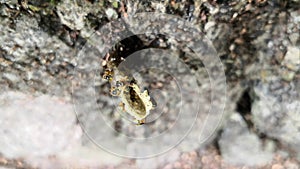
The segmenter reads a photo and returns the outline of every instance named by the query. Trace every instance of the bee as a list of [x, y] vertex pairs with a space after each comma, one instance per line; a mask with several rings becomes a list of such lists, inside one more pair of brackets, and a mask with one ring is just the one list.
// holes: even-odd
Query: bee
[[113, 96], [117, 96], [117, 97], [121, 98], [121, 103], [120, 105], [123, 111], [127, 112], [129, 114], [133, 117], [134, 117], [137, 122], [137, 125], [141, 125], [145, 123], [146, 119], [146, 117], [150, 114], [150, 110], [153, 109], [154, 105], [151, 100], [148, 90], [141, 91], [140, 87], [136, 84], [136, 81], [132, 78], [127, 77], [129, 76], [125, 76], [116, 69], [112, 70], [113, 69], [108, 69], [104, 71], [103, 78], [114, 84], [111, 88], [109, 93]]

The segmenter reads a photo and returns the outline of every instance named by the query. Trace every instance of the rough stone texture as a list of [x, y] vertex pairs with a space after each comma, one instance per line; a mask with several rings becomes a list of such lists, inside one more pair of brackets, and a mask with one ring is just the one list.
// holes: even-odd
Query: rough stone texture
[[294, 82], [285, 83], [285, 86], [277, 86], [281, 83], [278, 81], [273, 81], [268, 84], [263, 84], [259, 85], [254, 88], [254, 92], [256, 96], [252, 107], [253, 121], [259, 131], [271, 137], [279, 140], [283, 143], [289, 145], [295, 151], [300, 155], [299, 143], [300, 141], [300, 130], [299, 132], [300, 117], [299, 115], [300, 111], [299, 80]]
[[[9, 168], [31, 168], [30, 166], [45, 168], [98, 168], [141, 168], [145, 162], [152, 168], [238, 168], [224, 163], [228, 162], [243, 165], [252, 165], [269, 161], [272, 155], [272, 139], [276, 142], [272, 164], [254, 168], [300, 168], [293, 152], [299, 153], [299, 82], [300, 8], [300, 0], [286, 1], [255, 1], [211, 1], [201, 0], [189, 1], [185, 0], [173, 1], [132, 1], [99, 0], [34, 1], [0, 0], [0, 88], [1, 100], [6, 102], [1, 102], [0, 119], [1, 142], [0, 151], [5, 157], [0, 157], [0, 165]], [[193, 130], [180, 145], [168, 154], [143, 161], [119, 158], [101, 150], [85, 136], [78, 138], [81, 133], [70, 107], [72, 95], [75, 99], [85, 93], [100, 94], [94, 97], [78, 99], [83, 104], [81, 109], [88, 113], [78, 119], [85, 121], [84, 126], [91, 130], [96, 140], [106, 139], [112, 145], [141, 153], [153, 150], [140, 148], [128, 141], [118, 144], [119, 136], [112, 132], [108, 132], [98, 120], [99, 112], [95, 105], [99, 106], [111, 125], [123, 133], [135, 136], [158, 134], [168, 127], [175, 115], [169, 113], [145, 130], [125, 123], [120, 123], [120, 117], [113, 112], [117, 99], [108, 96], [109, 85], [101, 80], [92, 73], [83, 71], [79, 73], [78, 77], [74, 76], [73, 67], [79, 68], [79, 71], [100, 65], [103, 55], [95, 49], [95, 45], [101, 51], [108, 49], [123, 55], [118, 45], [126, 52], [128, 48], [138, 50], [148, 47], [167, 49], [179, 49], [179, 55], [191, 69], [192, 74], [196, 76], [198, 84], [202, 90], [204, 97], [200, 99], [203, 110], [207, 110], [211, 98], [204, 93], [209, 93], [209, 80], [201, 62], [197, 60], [185, 45], [189, 37], [207, 36], [213, 43], [224, 66], [227, 82], [227, 99], [222, 123], [218, 126], [218, 130], [206, 143], [219, 143], [220, 150], [208, 151], [198, 144], [199, 130]], [[138, 36], [132, 43], [122, 42], [111, 50], [111, 39], [121, 40], [122, 34], [117, 33], [124, 30], [130, 33], [153, 26], [150, 19], [143, 25], [137, 25], [130, 17], [136, 13], [145, 11], [168, 13], [185, 19], [190, 23], [195, 24], [195, 29], [187, 36], [179, 36], [179, 41], [171, 38], [153, 35]], [[245, 90], [250, 92], [250, 109], [246, 115], [236, 110], [236, 105]], [[72, 85], [76, 87], [75, 78], [91, 80], [94, 85], [91, 89], [88, 83], [81, 91], [72, 93]], [[168, 82], [164, 76], [155, 76], [160, 83], [154, 84], [146, 81], [143, 87], [167, 85]], [[157, 91], [152, 94], [163, 101], [177, 94]], [[105, 32], [97, 32], [104, 24], [118, 17], [115, 25]], [[179, 34], [187, 30], [167, 24], [160, 23], [169, 32], [173, 31]], [[87, 59], [78, 64], [78, 51], [85, 53]], [[177, 106], [176, 97], [172, 97], [173, 101], [164, 108], [168, 110]], [[16, 139], [28, 132], [27, 139], [35, 140], [36, 144], [31, 144], [23, 139]], [[54, 124], [65, 130], [54, 131], [49, 123]], [[196, 126], [202, 126], [205, 114], [196, 122]], [[193, 101], [188, 99], [184, 113], [191, 111], [187, 107]], [[192, 86], [186, 93], [196, 97]], [[24, 109], [22, 113], [14, 105], [23, 104]], [[54, 134], [58, 144], [54, 145], [50, 144]], [[90, 37], [94, 33], [104, 41]], [[44, 108], [51, 105], [55, 113]], [[84, 52], [82, 49], [84, 42], [88, 42]], [[67, 149], [71, 142], [77, 146]], [[180, 52], [186, 53], [187, 58], [180, 56]], [[214, 107], [220, 108], [219, 102], [215, 102]], [[182, 80], [189, 82], [191, 77], [186, 77]], [[99, 56], [98, 60], [93, 60], [91, 56]], [[169, 144], [168, 139], [159, 146]], [[203, 34], [197, 34], [196, 30], [202, 30]], [[183, 73], [185, 69], [178, 69], [178, 73]], [[14, 98], [9, 98], [6, 91], [16, 91], [7, 93]], [[256, 153], [260, 153], [261, 158], [257, 159]], [[44, 155], [44, 157], [31, 157], [36, 155]], [[117, 34], [109, 38], [112, 32]], [[6, 131], [18, 131], [13, 134]], [[186, 121], [192, 120], [188, 115]], [[18, 159], [23, 155], [26, 159]], [[216, 122], [216, 118], [209, 122]], [[15, 146], [19, 149], [12, 150]], [[10, 119], [10, 123], [4, 119]], [[29, 132], [28, 128], [35, 132]], [[180, 151], [192, 151], [183, 153]], [[29, 167], [23, 163], [29, 163]], [[275, 155], [280, 154], [280, 158]]]
[[0, 103], [1, 107], [0, 114], [1, 133], [0, 146], [1, 154], [8, 158], [17, 159], [23, 159], [33, 167], [50, 168], [63, 168], [67, 166], [78, 167], [76, 166], [98, 167], [104, 164], [117, 164], [121, 159], [104, 152], [98, 147], [94, 147], [82, 146], [81, 141], [82, 133], [82, 129], [76, 122], [76, 116], [73, 110], [73, 105], [61, 99], [47, 95], [42, 95], [37, 97], [19, 92], [8, 91], [1, 94], [0, 97]]
[[61, 21], [61, 23], [69, 27], [70, 29], [75, 30], [79, 30], [83, 29], [84, 25], [84, 18], [85, 18], [87, 14], [82, 7], [78, 5], [79, 4], [75, 2], [70, 0], [67, 0], [60, 3], [57, 5], [57, 13]]
[[[273, 152], [273, 146], [268, 144], [264, 147], [256, 134], [249, 131], [246, 124], [240, 115], [235, 113], [236, 114], [232, 114], [223, 132], [219, 141], [220, 148], [222, 156], [224, 160], [230, 163], [238, 165], [242, 165], [255, 166], [264, 164], [268, 163], [272, 160]], [[273, 143], [268, 143], [271, 144]]]
[[16, 89], [25, 92], [35, 92], [52, 94], [58, 96], [68, 96], [70, 101], [70, 79], [68, 79], [73, 70], [75, 51], [68, 46], [56, 37], [49, 36], [47, 33], [41, 30], [36, 19], [25, 15], [20, 17], [16, 22], [14, 28], [10, 28], [10, 21], [6, 19], [2, 20], [2, 24], [0, 25], [1, 33], [0, 39], [1, 47], [0, 53], [1, 57], [0, 68], [2, 72], [0, 76], [1, 91], [5, 91], [9, 88]]
[[0, 99], [1, 111], [0, 109], [1, 139], [0, 147], [2, 154], [10, 158], [16, 158], [30, 156], [46, 156], [54, 154], [69, 148], [74, 144], [78, 143], [79, 139], [81, 136], [81, 128], [75, 124], [76, 117], [72, 111], [72, 105], [60, 101], [56, 98], [52, 98], [46, 95], [35, 98], [29, 95], [18, 92], [8, 92], [1, 94]]

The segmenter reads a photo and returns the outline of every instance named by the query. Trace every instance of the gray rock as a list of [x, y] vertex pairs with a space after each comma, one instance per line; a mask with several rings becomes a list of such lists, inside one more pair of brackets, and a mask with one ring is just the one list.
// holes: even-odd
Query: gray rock
[[58, 168], [66, 168], [72, 166], [71, 168], [98, 167], [102, 165], [118, 165], [123, 159], [102, 150], [96, 146], [85, 146], [81, 145], [82, 137], [82, 129], [76, 122], [76, 117], [73, 109], [73, 105], [62, 100], [62, 99], [45, 95], [37, 97], [19, 92], [8, 91], [0, 95], [0, 104], [1, 108], [0, 113], [0, 152], [4, 157], [13, 159], [17, 158], [21, 158], [32, 167], [47, 169]]
[[81, 134], [81, 129], [75, 124], [76, 118], [72, 106], [58, 99], [46, 95], [35, 97], [18, 92], [13, 92], [9, 91], [0, 95], [0, 103], [1, 107], [0, 114], [0, 133], [1, 137], [0, 142], [0, 152], [8, 158], [15, 158], [31, 156], [44, 156], [53, 155], [79, 142]]
[[110, 8], [108, 8], [105, 12], [108, 18], [111, 19], [116, 19], [117, 17], [117, 13], [114, 9]]
[[268, 84], [262, 84], [258, 85], [254, 88], [254, 92], [256, 96], [252, 108], [253, 121], [258, 130], [263, 133], [270, 137], [275, 138], [281, 141], [285, 145], [289, 146], [297, 152], [300, 153], [300, 130], [299, 132], [300, 124], [300, 106], [299, 85], [299, 81], [292, 81], [287, 84], [282, 81], [273, 81]]
[[[71, 80], [73, 67], [77, 65], [77, 44], [80, 38], [95, 43], [100, 50], [111, 47], [108, 36], [117, 33], [111, 38], [121, 40], [123, 28], [134, 33], [142, 29], [148, 30], [160, 24], [165, 33], [177, 33], [177, 39], [169, 36], [164, 46], [184, 51], [189, 56], [189, 50], [184, 46], [191, 38], [205, 35], [212, 41], [222, 58], [228, 81], [227, 103], [224, 112], [225, 122], [234, 109], [243, 87], [235, 85], [246, 82], [247, 87], [254, 87], [248, 81], [267, 81], [266, 84], [255, 85], [252, 110], [255, 127], [269, 137], [275, 138], [299, 152], [299, 98], [300, 84], [294, 80], [299, 77], [299, 63], [297, 59], [299, 40], [299, 11], [292, 6], [300, 0], [289, 1], [285, 11], [275, 5], [284, 4], [268, 2], [260, 7], [245, 2], [221, 3], [214, 3], [199, 0], [195, 1], [194, 22], [199, 29], [204, 28], [204, 34], [185, 28], [185, 23], [178, 19], [172, 20], [173, 23], [160, 23], [151, 15], [149, 19], [137, 18], [145, 21], [144, 25], [129, 19], [133, 14], [148, 11], [168, 12], [185, 17], [190, 11], [186, 11], [189, 2], [184, 1], [171, 4], [162, 0], [146, 3], [130, 0], [125, 4], [127, 9], [125, 13], [118, 11], [118, 7], [122, 8], [120, 1], [112, 0], [108, 2], [79, 0], [52, 1], [37, 8], [33, 6], [42, 3], [12, 0], [0, 0], [0, 86], [1, 100], [0, 121], [1, 129], [0, 151], [12, 158], [26, 154], [39, 155], [55, 154], [59, 158], [55, 160], [45, 158], [41, 160], [34, 158], [27, 161], [43, 168], [67, 168], [58, 164], [68, 161], [75, 164], [82, 162], [96, 168], [98, 163], [104, 164], [108, 161], [120, 162], [120, 158], [115, 158], [107, 153], [95, 153], [97, 147], [88, 147], [90, 140], [83, 136], [84, 146], [78, 145], [67, 150], [69, 140], [78, 143], [76, 132], [80, 134], [74, 121], [74, 115], [70, 115], [71, 107], [67, 102], [60, 105], [60, 101], [50, 95], [62, 96], [67, 101], [71, 99]], [[205, 121], [209, 109], [222, 109], [220, 97], [225, 95], [218, 93], [216, 98], [209, 97], [211, 89], [218, 89], [224, 87], [221, 83], [211, 86], [207, 73], [197, 59], [189, 63], [198, 69], [192, 71], [192, 76], [182, 77], [184, 99], [182, 113], [184, 122], [176, 122], [177, 128], [172, 125], [177, 116], [172, 109], [179, 110], [178, 94], [171, 88], [163, 92], [158, 91], [158, 102], [163, 104], [169, 102], [163, 109], [166, 113], [148, 127], [140, 128], [124, 122], [120, 130], [124, 133], [135, 137], [158, 135], [168, 128], [175, 130], [175, 134], [165, 134], [165, 138], [156, 146], [173, 144], [187, 130], [182, 130], [193, 123], [195, 118], [190, 114], [196, 111], [189, 104], [196, 103], [201, 106], [195, 126], [176, 149], [176, 153], [167, 157], [156, 158], [144, 161], [137, 161], [137, 165], [141, 167], [146, 163], [155, 168], [154, 162], [162, 163], [163, 158], [174, 162], [180, 151], [188, 151], [196, 149], [205, 141], [210, 142], [212, 132], [224, 126], [224, 132], [220, 141], [223, 157], [236, 164], [240, 160], [252, 166], [254, 161], [263, 162], [270, 158], [271, 148], [265, 151], [257, 136], [249, 131], [241, 119], [232, 117], [226, 126], [217, 118]], [[79, 107], [83, 109], [81, 119], [96, 141], [106, 139], [106, 143], [117, 149], [123, 148], [142, 154], [153, 150], [143, 143], [136, 144], [118, 137], [122, 137], [106, 129], [97, 117], [101, 114], [106, 117], [106, 121], [114, 127], [116, 99], [112, 99], [104, 90], [109, 89], [105, 82], [96, 83], [96, 88], [101, 90], [94, 99], [95, 86], [73, 93], [75, 97], [86, 93], [93, 94], [91, 98], [83, 98]], [[86, 58], [77, 68], [87, 68], [99, 66], [101, 53], [87, 47], [83, 54]], [[115, 26], [105, 32], [97, 32], [98, 36], [94, 39], [90, 37], [96, 27], [103, 27], [107, 20], [115, 19], [119, 15], [125, 16]], [[7, 89], [25, 92], [31, 92], [35, 95], [48, 94], [36, 97], [18, 93], [4, 93]], [[185, 74], [185, 69], [172, 62], [177, 74]], [[79, 83], [84, 83], [85, 77], [91, 75], [81, 71]], [[165, 76], [154, 74], [160, 82], [165, 82]], [[61, 130], [49, 129], [49, 123], [58, 126]], [[58, 144], [51, 146], [54, 136], [58, 138]], [[48, 111], [50, 106], [57, 112], [66, 111], [58, 114]], [[194, 76], [199, 86], [190, 83]], [[55, 27], [51, 21], [48, 25], [40, 21], [47, 22], [55, 19]], [[37, 143], [29, 145], [26, 138]], [[196, 87], [200, 87], [201, 93], [194, 92]], [[159, 112], [150, 117], [153, 119], [159, 116]], [[91, 79], [90, 84], [94, 84], [93, 73]], [[63, 132], [74, 132], [72, 136]], [[18, 120], [18, 123], [7, 123], [11, 121]], [[22, 104], [22, 111], [16, 108]], [[94, 55], [98, 56], [96, 60], [91, 59]], [[199, 98], [199, 102], [195, 102], [193, 98]], [[99, 37], [103, 37], [102, 41], [98, 41]], [[100, 114], [96, 106], [101, 108]], [[160, 32], [158, 28], [154, 33]], [[58, 166], [53, 166], [54, 161]], [[59, 39], [64, 39], [65, 43]]]
[[282, 65], [294, 71], [300, 70], [300, 48], [295, 46], [289, 46], [287, 50], [287, 52], [284, 59], [282, 63]]
[[72, 65], [77, 65], [74, 60], [75, 50], [72, 49], [65, 44], [55, 36], [50, 36], [39, 28], [37, 19], [23, 15], [15, 22], [15, 27], [11, 28], [8, 20], [4, 20], [0, 26], [1, 32], [0, 31], [1, 54], [1, 61], [0, 65], [3, 70], [1, 70], [0, 79], [0, 91], [4, 90], [9, 87], [9, 88], [21, 90], [25, 92], [28, 91], [34, 91], [53, 94], [57, 96], [61, 96], [70, 97], [70, 83], [68, 79], [69, 76], [73, 70]]
[[75, 2], [76, 1], [67, 0], [66, 1], [62, 1], [62, 3], [58, 4], [57, 7], [57, 13], [62, 23], [64, 24], [73, 30], [81, 30], [84, 26], [84, 19], [87, 14], [87, 12], [83, 10], [84, 9]]
[[265, 164], [271, 161], [273, 156], [272, 151], [272, 145], [266, 148], [263, 147], [262, 144], [257, 135], [249, 131], [246, 124], [240, 115], [236, 113], [231, 115], [230, 119], [225, 127], [220, 139], [219, 142], [220, 147], [222, 156], [224, 160], [230, 163], [238, 165], [249, 165], [247, 166], [261, 165]]

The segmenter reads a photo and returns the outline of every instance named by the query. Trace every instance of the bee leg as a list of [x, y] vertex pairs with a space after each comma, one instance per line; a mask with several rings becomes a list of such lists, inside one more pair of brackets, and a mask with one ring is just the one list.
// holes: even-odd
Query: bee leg
[[120, 94], [120, 90], [117, 88], [113, 86], [112, 88], [111, 86], [110, 93], [112, 96], [119, 96]]
[[142, 125], [145, 124], [145, 117], [144, 119], [138, 120], [136, 121], [138, 121], [138, 125]]
[[122, 111], [126, 112], [124, 111], [127, 111], [125, 109], [125, 105], [122, 101], [120, 104], [119, 102], [119, 107], [121, 107]]

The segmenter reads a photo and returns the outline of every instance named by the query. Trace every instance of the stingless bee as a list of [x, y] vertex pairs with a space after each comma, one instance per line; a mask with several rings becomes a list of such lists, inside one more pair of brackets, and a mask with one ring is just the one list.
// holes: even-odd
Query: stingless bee
[[121, 98], [121, 102], [120, 106], [122, 107], [122, 110], [134, 117], [137, 122], [138, 125], [141, 125], [145, 123], [145, 119], [149, 114], [151, 109], [155, 108], [154, 107], [153, 102], [152, 104], [151, 99], [147, 90], [141, 91], [140, 87], [137, 85], [135, 80], [134, 79], [124, 75], [116, 68], [114, 68], [109, 65], [106, 67], [108, 67], [104, 72], [103, 78], [114, 84], [111, 88], [109, 93], [113, 96], [117, 96]]

